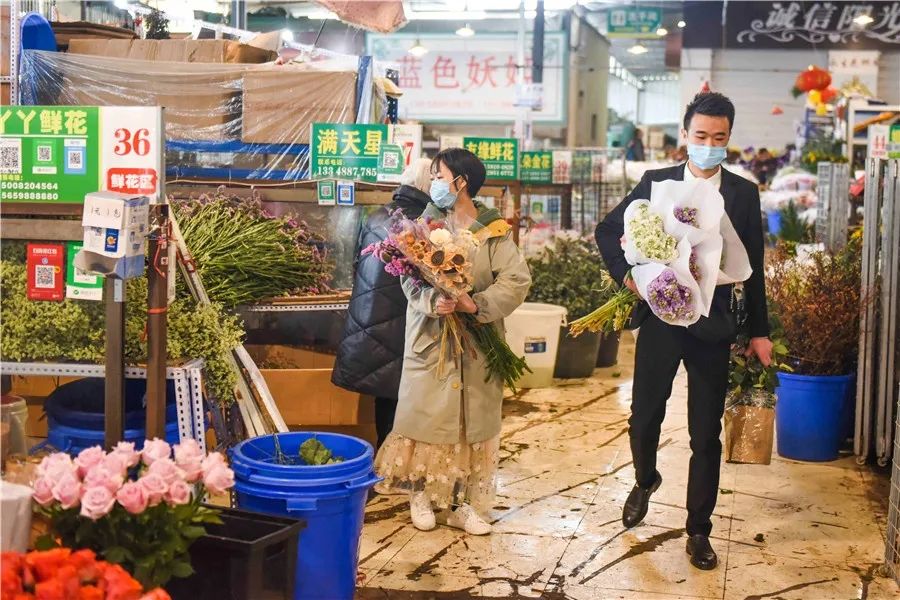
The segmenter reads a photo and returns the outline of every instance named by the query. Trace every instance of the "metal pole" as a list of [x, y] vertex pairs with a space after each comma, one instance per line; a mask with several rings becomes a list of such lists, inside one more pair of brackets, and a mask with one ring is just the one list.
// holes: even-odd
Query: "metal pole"
[[532, 51], [532, 82], [537, 85], [542, 84], [543, 78], [544, 38], [545, 24], [544, 1], [538, 0], [536, 7], [536, 16], [534, 22], [533, 42]]
[[125, 383], [124, 373], [125, 369], [124, 354], [125, 328], [125, 281], [107, 275], [104, 280], [104, 295], [106, 307], [106, 350], [105, 373], [105, 429], [104, 440], [106, 448], [110, 449], [123, 439], [124, 427]]
[[146, 433], [148, 439], [165, 438], [166, 415], [166, 377], [167, 355], [166, 350], [167, 328], [168, 282], [168, 214], [169, 206], [165, 204], [155, 204], [150, 207], [151, 215], [151, 223], [148, 250], [150, 261], [148, 272], [148, 354], [147, 377]]

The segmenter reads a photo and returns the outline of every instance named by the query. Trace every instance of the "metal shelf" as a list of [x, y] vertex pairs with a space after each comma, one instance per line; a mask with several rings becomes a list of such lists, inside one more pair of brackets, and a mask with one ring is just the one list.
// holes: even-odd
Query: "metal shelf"
[[[166, 378], [175, 382], [175, 389], [179, 432], [181, 439], [193, 438], [199, 443], [202, 449], [206, 451], [205, 434], [205, 427], [202, 392], [202, 372], [204, 364], [202, 360], [194, 359], [176, 367], [166, 367]], [[76, 363], [24, 362], [1, 361], [0, 366], [0, 373], [7, 375], [27, 375], [105, 377], [105, 365]], [[147, 372], [145, 367], [127, 366], [125, 370], [125, 377], [131, 379], [146, 379]]]
[[349, 300], [344, 302], [338, 302], [315, 304], [283, 304], [261, 305], [247, 305], [240, 307], [240, 310], [253, 313], [286, 312], [315, 312], [338, 311], [346, 311], [349, 307]]

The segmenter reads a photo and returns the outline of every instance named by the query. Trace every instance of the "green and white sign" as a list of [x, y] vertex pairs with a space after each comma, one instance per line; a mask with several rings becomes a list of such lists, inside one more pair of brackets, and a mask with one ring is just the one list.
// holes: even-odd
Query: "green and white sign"
[[74, 265], [74, 257], [83, 246], [82, 242], [67, 242], [66, 247], [66, 259], [67, 263], [66, 282], [66, 297], [71, 299], [84, 300], [103, 301], [103, 277], [86, 273]]
[[608, 20], [608, 37], [649, 38], [655, 38], [657, 29], [662, 25], [662, 9], [637, 5], [609, 9], [607, 14]]
[[892, 159], [896, 158], [900, 158], [900, 123], [892, 124], [891, 126], [888, 139], [888, 158]]
[[377, 182], [378, 167], [382, 144], [388, 141], [388, 126], [381, 124], [340, 124], [314, 123], [312, 127], [310, 168], [312, 178], [337, 178], [356, 181]]
[[0, 107], [0, 201], [12, 203], [83, 203], [86, 194], [103, 190], [138, 195], [147, 195], [153, 201], [157, 199], [162, 168], [162, 134], [161, 111], [158, 107], [11, 106]]
[[387, 144], [382, 144], [378, 162], [378, 181], [388, 183], [399, 183], [405, 164], [404, 150], [399, 145]]
[[487, 180], [517, 180], [519, 168], [518, 140], [514, 138], [491, 138], [463, 137], [463, 147], [476, 155], [485, 165], [487, 172]]
[[321, 180], [317, 182], [318, 205], [331, 206], [336, 205], [336, 198], [337, 194], [336, 189], [336, 182], [333, 180]]
[[520, 178], [523, 183], [544, 184], [551, 184], [553, 181], [553, 151], [521, 152], [521, 165]]

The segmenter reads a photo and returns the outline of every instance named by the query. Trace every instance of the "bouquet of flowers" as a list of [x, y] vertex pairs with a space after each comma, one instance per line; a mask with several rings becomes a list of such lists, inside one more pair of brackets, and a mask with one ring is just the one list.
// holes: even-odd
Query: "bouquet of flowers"
[[[373, 244], [363, 250], [362, 255], [372, 254], [385, 264], [385, 271], [395, 276], [409, 278], [417, 287], [430, 286], [453, 300], [472, 290], [473, 275], [472, 270], [475, 253], [481, 244], [480, 238], [469, 229], [454, 229], [445, 221], [427, 217], [414, 220], [408, 219], [399, 210], [392, 213], [388, 237], [384, 241]], [[442, 330], [440, 347], [439, 376], [443, 377], [447, 356], [458, 369], [465, 354], [476, 357], [479, 350], [486, 357], [488, 377], [497, 377], [514, 390], [516, 382], [528, 368], [523, 358], [515, 355], [494, 326], [478, 322], [473, 316], [454, 313], [441, 319]]]
[[67, 547], [44, 551], [35, 551], [25, 554], [14, 552], [3, 552], [0, 561], [0, 589], [3, 599], [20, 600], [171, 600], [169, 594], [160, 588], [144, 593], [144, 587], [119, 565], [97, 560], [94, 552], [87, 549], [73, 551]]
[[690, 181], [666, 181], [653, 183], [650, 200], [635, 200], [625, 210], [623, 247], [626, 260], [633, 266], [627, 277], [633, 278], [641, 296], [624, 287], [615, 293], [612, 299], [589, 315], [570, 324], [572, 335], [578, 335], [587, 330], [612, 332], [624, 328], [635, 304], [643, 298], [657, 317], [669, 324], [684, 326], [692, 325], [702, 316], [708, 316], [716, 285], [746, 281], [751, 272], [747, 253], [724, 209], [724, 199], [707, 180], [698, 179]]
[[146, 588], [162, 585], [173, 577], [186, 577], [192, 574], [188, 551], [190, 544], [205, 533], [204, 523], [221, 523], [216, 511], [200, 504], [207, 491], [219, 495], [234, 485], [234, 475], [221, 453], [205, 454], [195, 440], [185, 440], [173, 447], [163, 440], [155, 439], [146, 441], [142, 451], [136, 451], [134, 443], [120, 442], [109, 454], [98, 447], [86, 448], [74, 460], [66, 453], [55, 453], [44, 457], [37, 469], [33, 497], [37, 504], [36, 511], [49, 519], [51, 532], [38, 540], [37, 549], [49, 549], [57, 546], [92, 549], [109, 562], [124, 565]]

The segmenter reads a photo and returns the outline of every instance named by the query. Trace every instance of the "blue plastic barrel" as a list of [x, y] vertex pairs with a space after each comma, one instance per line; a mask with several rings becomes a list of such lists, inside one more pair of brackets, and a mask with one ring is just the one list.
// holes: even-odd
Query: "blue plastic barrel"
[[768, 210], [766, 211], [768, 226], [768, 231], [771, 235], [778, 236], [781, 230], [782, 215], [780, 210]]
[[813, 376], [779, 373], [779, 386], [776, 391], [777, 396], [776, 411], [777, 449], [780, 455], [787, 458], [806, 461], [829, 461], [837, 459], [845, 430], [846, 400], [853, 386], [854, 376]]
[[231, 450], [231, 466], [235, 473], [235, 492], [239, 508], [306, 520], [306, 527], [299, 540], [294, 599], [299, 600], [352, 600], [355, 592], [360, 537], [364, 519], [364, 509], [369, 489], [379, 481], [373, 469], [374, 450], [366, 441], [349, 436], [329, 433], [298, 432], [276, 434], [282, 452], [289, 457], [298, 457], [301, 444], [314, 436], [336, 456], [345, 459], [341, 463], [318, 466], [276, 463], [275, 434], [245, 440]]
[[[75, 456], [83, 450], [95, 446], [104, 446], [104, 431], [71, 427], [50, 422], [48, 428], [47, 444], [58, 450]], [[135, 443], [137, 449], [142, 448], [145, 438], [145, 429], [128, 429], [124, 431], [124, 441]], [[177, 443], [180, 437], [177, 423], [167, 423], [165, 431], [165, 439], [170, 443]]]

